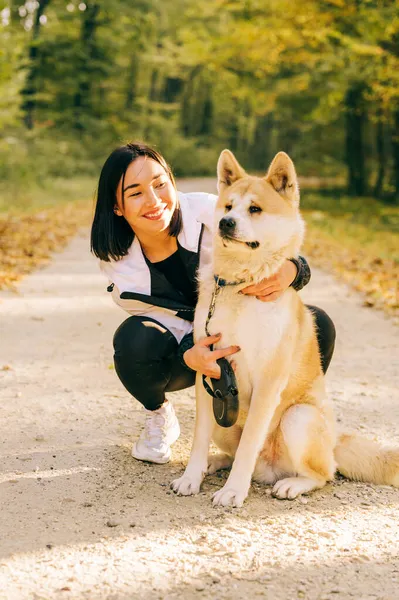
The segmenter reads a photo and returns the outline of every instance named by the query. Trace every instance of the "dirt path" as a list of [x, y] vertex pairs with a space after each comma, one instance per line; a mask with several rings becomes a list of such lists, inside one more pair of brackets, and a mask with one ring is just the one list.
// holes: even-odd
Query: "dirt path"
[[[182, 469], [188, 458], [194, 419], [193, 390], [171, 395], [182, 423], [182, 436], [174, 448], [173, 462], [163, 466], [142, 464], [130, 458], [130, 446], [142, 427], [143, 412], [118, 381], [112, 367], [112, 334], [126, 315], [112, 303], [94, 260], [89, 254], [86, 231], [48, 266], [25, 279], [19, 287], [20, 294], [0, 293], [0, 456], [0, 600], [82, 599], [97, 600], [222, 598], [229, 599], [265, 597], [275, 600], [296, 598], [319, 599], [399, 599], [399, 575], [398, 490], [339, 480], [311, 496], [286, 503], [271, 498], [267, 488], [254, 485], [243, 510], [211, 508], [211, 493], [223, 485], [226, 474], [207, 478], [200, 496], [182, 499], [169, 492], [169, 483]], [[398, 332], [387, 317], [363, 307], [361, 298], [325, 273], [313, 269], [313, 278], [302, 297], [326, 309], [336, 323], [339, 338], [327, 381], [342, 425], [399, 445], [399, 405]]]

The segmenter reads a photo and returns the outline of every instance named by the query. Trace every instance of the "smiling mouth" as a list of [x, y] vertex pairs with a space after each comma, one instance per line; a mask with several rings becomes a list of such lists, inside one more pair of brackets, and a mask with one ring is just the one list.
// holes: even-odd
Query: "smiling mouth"
[[225, 235], [226, 236], [222, 236], [222, 241], [224, 246], [226, 247], [225, 241], [230, 241], [238, 243], [247, 245], [249, 248], [254, 249], [258, 248], [260, 244], [258, 241], [246, 242], [248, 241], [239, 240], [233, 237]]
[[150, 220], [156, 220], [160, 219], [163, 213], [166, 208], [166, 204], [163, 204], [156, 210], [146, 213], [143, 217]]

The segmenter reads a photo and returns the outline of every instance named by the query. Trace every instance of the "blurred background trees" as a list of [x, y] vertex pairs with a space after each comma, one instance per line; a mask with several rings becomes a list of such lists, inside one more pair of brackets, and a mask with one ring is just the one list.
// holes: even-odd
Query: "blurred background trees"
[[0, 3], [0, 178], [8, 185], [39, 183], [55, 177], [97, 176], [103, 161], [116, 144], [136, 138], [157, 146], [178, 175], [214, 174], [218, 153], [225, 147], [231, 148], [248, 169], [263, 172], [276, 151], [284, 150], [292, 156], [302, 176], [333, 177], [345, 182], [349, 194], [360, 196], [371, 194], [399, 204], [399, 4], [397, 0], [137, 0], [85, 0], [10, 0]]

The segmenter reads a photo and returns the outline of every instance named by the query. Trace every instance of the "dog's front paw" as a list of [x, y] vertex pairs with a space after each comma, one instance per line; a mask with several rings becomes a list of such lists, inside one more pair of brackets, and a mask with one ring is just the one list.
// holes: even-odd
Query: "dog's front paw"
[[214, 506], [226, 506], [241, 507], [248, 494], [248, 490], [240, 490], [229, 487], [226, 483], [226, 485], [213, 495], [213, 502]]
[[185, 495], [185, 496], [198, 494], [200, 490], [200, 486], [202, 482], [202, 478], [194, 478], [185, 474], [172, 482], [170, 486], [173, 491], [178, 495]]

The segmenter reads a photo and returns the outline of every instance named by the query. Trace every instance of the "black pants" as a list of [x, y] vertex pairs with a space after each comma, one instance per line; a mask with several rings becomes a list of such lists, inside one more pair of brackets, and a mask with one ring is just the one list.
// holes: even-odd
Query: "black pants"
[[[149, 410], [155, 410], [163, 404], [165, 399], [165, 392], [171, 392], [187, 388], [193, 385], [195, 381], [195, 372], [189, 370], [182, 365], [177, 355], [179, 345], [173, 334], [161, 324], [154, 320], [147, 317], [131, 316], [120, 325], [114, 336], [114, 359], [116, 372], [126, 389]], [[312, 306], [308, 306], [315, 316], [318, 339], [321, 355], [323, 372], [326, 372], [332, 357], [335, 341], [335, 328], [331, 319], [322, 309]]]

